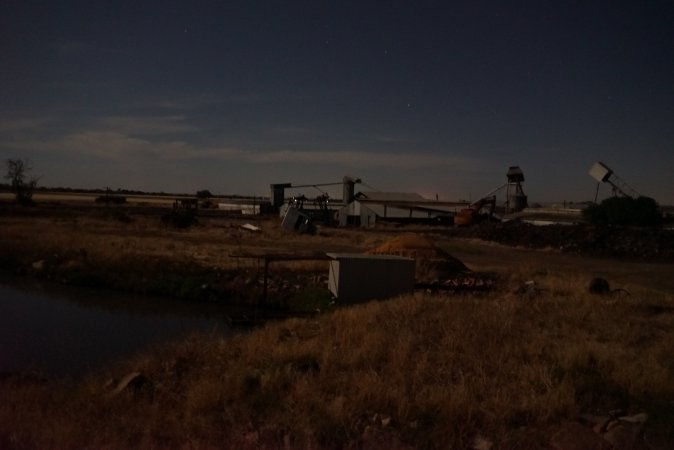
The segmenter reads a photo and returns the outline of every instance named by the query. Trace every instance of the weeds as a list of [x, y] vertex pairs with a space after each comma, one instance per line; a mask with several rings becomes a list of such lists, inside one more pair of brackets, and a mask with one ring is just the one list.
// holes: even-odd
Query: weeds
[[[228, 340], [200, 335], [129, 362], [117, 372], [140, 370], [157, 388], [152, 400], [125, 395], [106, 402], [97, 377], [84, 383], [90, 388], [70, 391], [50, 385], [46, 387], [1, 387], [6, 402], [0, 407], [0, 431], [18, 436], [19, 441], [38, 446], [46, 441], [79, 446], [144, 446], [181, 447], [187, 437], [206, 446], [227, 442], [239, 448], [290, 446], [317, 448], [389, 446], [396, 448], [465, 448], [476, 434], [486, 436], [500, 448], [544, 448], [556, 425], [583, 412], [604, 412], [618, 408], [627, 411], [645, 411], [658, 417], [646, 432], [665, 441], [672, 434], [671, 425], [661, 417], [674, 418], [672, 411], [674, 366], [671, 356], [672, 335], [664, 328], [654, 332], [648, 319], [633, 320], [629, 326], [618, 326], [628, 317], [644, 310], [636, 301], [598, 311], [594, 298], [587, 295], [543, 294], [536, 301], [536, 309], [516, 298], [493, 294], [486, 297], [409, 297], [341, 309], [314, 319], [292, 319]], [[639, 341], [639, 335], [657, 333], [644, 352], [634, 352], [626, 343]], [[674, 316], [665, 312], [656, 319], [672, 327]], [[575, 289], [549, 274], [564, 293]], [[76, 412], [64, 419], [60, 413], [64, 408]], [[29, 422], [11, 418], [16, 411]], [[94, 435], [80, 431], [87, 429], [99, 430]], [[79, 404], [88, 405], [81, 411], [76, 411]]]
[[[650, 441], [666, 449], [674, 440], [674, 357], [674, 299], [670, 288], [671, 268], [636, 270], [635, 266], [616, 262], [601, 268], [595, 261], [557, 259], [554, 253], [534, 254], [488, 246], [477, 251], [472, 243], [465, 252], [475, 270], [498, 268], [503, 289], [479, 296], [416, 295], [344, 308], [328, 308], [329, 312], [309, 319], [288, 319], [227, 340], [213, 335], [198, 335], [167, 345], [89, 376], [75, 384], [0, 381], [0, 448], [468, 448], [477, 434], [488, 438], [496, 449], [545, 449], [558, 426], [582, 413], [604, 413], [614, 408], [650, 414], [644, 431]], [[347, 242], [352, 234], [337, 230], [299, 237], [272, 228], [255, 236], [231, 232], [233, 228], [207, 224], [181, 232], [157, 227], [150, 219], [136, 218], [129, 224], [87, 217], [78, 219], [76, 235], [71, 224], [37, 216], [28, 220], [2, 219], [0, 263], [30, 268], [41, 260], [46, 268], [70, 266], [93, 284], [112, 274], [141, 285], [148, 274], [161, 274], [152, 290], [195, 292], [214, 280], [203, 278], [205, 266], [225, 279], [231, 274], [256, 269], [255, 262], [238, 261], [227, 255], [242, 246], [262, 251], [275, 248], [336, 251], [371, 248], [382, 242], [382, 236], [355, 231], [358, 243]], [[104, 381], [134, 371], [141, 372], [151, 387], [152, 396], [125, 391], [111, 398]], [[626, 298], [597, 297], [587, 294], [588, 280], [610, 273], [633, 293]], [[289, 300], [310, 309], [327, 301], [321, 292], [306, 291]], [[292, 284], [285, 271], [310, 273], [320, 268], [315, 263], [294, 263], [271, 270]], [[532, 280], [539, 289], [526, 296], [516, 293], [520, 284]], [[87, 273], [86, 266], [105, 266], [103, 273]], [[452, 242], [443, 246], [460, 252], [463, 244]], [[254, 279], [244, 286], [251, 291], [259, 288]]]
[[[592, 297], [560, 297], [547, 294], [537, 299], [539, 308], [534, 312], [516, 298], [506, 299], [496, 295], [485, 298], [408, 297], [339, 310], [312, 320], [291, 319], [227, 341], [201, 335], [127, 363], [125, 370], [140, 370], [158, 388], [153, 400], [123, 396], [105, 404], [95, 379], [90, 380], [91, 392], [60, 399], [66, 407], [86, 402], [86, 411], [69, 418], [81, 426], [65, 428], [66, 436], [53, 436], [54, 422], [61, 422], [57, 412], [61, 406], [51, 405], [36, 417], [45, 438], [73, 442], [78, 446], [129, 445], [128, 435], [145, 444], [179, 447], [186, 434], [212, 446], [221, 439], [248, 447], [279, 446], [288, 441], [299, 447], [324, 448], [379, 445], [383, 443], [394, 447], [465, 448], [478, 433], [498, 443], [497, 448], [543, 448], [556, 424], [585, 412], [646, 410], [660, 416], [650, 432], [665, 438], [673, 432], [661, 416], [674, 417], [661, 402], [674, 400], [671, 359], [663, 358], [672, 343], [665, 330], [643, 359], [623, 349], [625, 340], [648, 330], [647, 322], [615, 335], [606, 325], [626, 313], [617, 308], [592, 315]], [[23, 428], [7, 415], [18, 409], [31, 418], [38, 403], [15, 397], [23, 389], [12, 389], [9, 402], [0, 409], [0, 423], [10, 424], [12, 430]], [[93, 436], [81, 434], [78, 429], [95, 428], [104, 432]], [[165, 423], [175, 424], [175, 429], [166, 429]]]

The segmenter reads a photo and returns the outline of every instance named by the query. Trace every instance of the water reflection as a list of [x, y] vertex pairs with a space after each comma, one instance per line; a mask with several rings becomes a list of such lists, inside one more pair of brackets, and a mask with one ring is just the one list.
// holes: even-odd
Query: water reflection
[[227, 335], [231, 333], [226, 320], [231, 310], [215, 304], [196, 304], [166, 299], [148, 298], [140, 296], [81, 289], [0, 278], [0, 372], [25, 371], [38, 371], [50, 376], [77, 375], [104, 365], [118, 358], [128, 356], [153, 344], [179, 338], [195, 331], [210, 332]]

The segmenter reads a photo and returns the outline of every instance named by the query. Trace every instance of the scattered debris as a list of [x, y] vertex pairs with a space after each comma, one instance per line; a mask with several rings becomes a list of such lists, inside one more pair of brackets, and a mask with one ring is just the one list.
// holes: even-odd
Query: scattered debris
[[529, 280], [522, 283], [513, 293], [520, 296], [527, 297], [531, 297], [539, 295], [545, 289], [538, 288], [536, 282], [533, 280]]
[[293, 206], [289, 206], [282, 220], [282, 227], [290, 231], [294, 231], [302, 234], [307, 233], [312, 234], [316, 231], [311, 217], [299, 209]]
[[240, 228], [251, 232], [260, 232], [261, 230], [261, 228], [256, 226], [249, 223], [247, 223], [242, 225], [241, 224]]
[[451, 277], [442, 281], [437, 280], [431, 283], [417, 283], [415, 288], [421, 288], [430, 293], [436, 291], [440, 291], [448, 293], [473, 292], [481, 292], [488, 291], [494, 288], [498, 279], [496, 275], [492, 273], [470, 273]]

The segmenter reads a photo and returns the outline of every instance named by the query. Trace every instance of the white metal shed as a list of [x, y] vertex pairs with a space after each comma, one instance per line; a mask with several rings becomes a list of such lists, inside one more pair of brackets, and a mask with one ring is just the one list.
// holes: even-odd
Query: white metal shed
[[330, 259], [329, 280], [329, 288], [332, 293], [340, 302], [352, 303], [376, 299], [384, 299], [413, 291], [415, 282], [415, 259], [390, 255], [376, 255], [345, 253], [326, 253]]

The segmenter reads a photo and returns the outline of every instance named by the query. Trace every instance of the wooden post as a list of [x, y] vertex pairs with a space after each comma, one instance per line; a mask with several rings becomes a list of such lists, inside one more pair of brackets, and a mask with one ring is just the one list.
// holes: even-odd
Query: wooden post
[[269, 260], [266, 256], [264, 259], [264, 277], [263, 290], [262, 305], [266, 305], [267, 301], [268, 287], [268, 276]]

